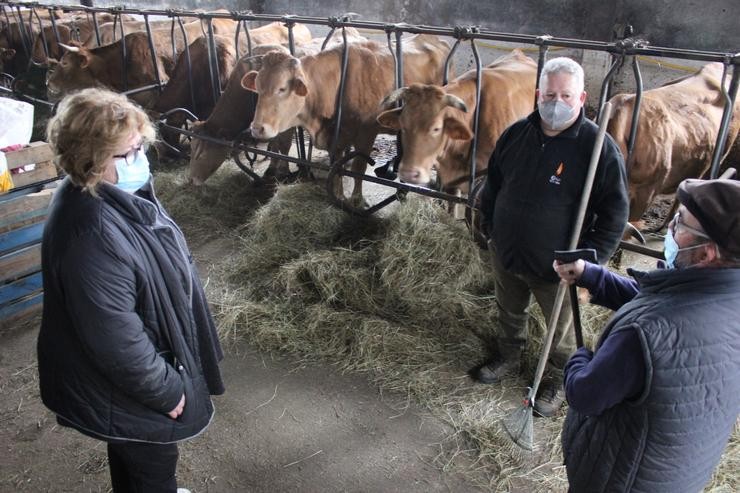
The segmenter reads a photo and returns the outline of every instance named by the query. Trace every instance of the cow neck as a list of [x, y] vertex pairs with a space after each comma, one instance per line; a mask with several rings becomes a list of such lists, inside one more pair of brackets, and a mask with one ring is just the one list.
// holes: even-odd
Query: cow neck
[[214, 136], [218, 134], [225, 138], [232, 139], [248, 128], [253, 118], [257, 100], [256, 94], [241, 87], [241, 78], [252, 68], [248, 63], [238, 60], [231, 74], [225, 91], [218, 100], [213, 110], [204, 123], [206, 134]]
[[301, 125], [306, 127], [313, 136], [320, 132], [322, 121], [328, 120], [333, 121], [335, 113], [337, 95], [339, 88], [339, 79], [341, 75], [341, 50], [330, 50], [314, 55], [309, 55], [301, 58], [301, 64], [305, 77], [305, 81], [308, 91], [304, 106], [298, 113], [297, 117]]
[[[439, 167], [449, 169], [450, 174], [466, 173], [466, 174], [444, 185], [444, 189], [454, 189], [459, 188], [459, 184], [468, 182], [470, 176], [468, 172], [472, 140], [464, 142], [453, 139], [445, 134], [441, 153], [438, 159], [444, 158], [445, 163]], [[472, 132], [473, 124], [473, 118], [476, 109], [475, 86], [475, 80], [471, 79], [461, 81], [457, 81], [443, 87], [446, 93], [459, 97], [465, 104], [468, 110], [467, 114], [450, 107], [444, 109], [446, 116], [454, 114], [459, 117], [461, 116]], [[453, 158], [452, 159], [446, 158], [457, 149], [463, 149], [466, 157], [463, 162], [459, 162]], [[477, 171], [481, 171], [481, 167], [476, 163]]]
[[95, 48], [90, 50], [92, 57], [90, 62], [89, 69], [95, 80], [99, 81], [104, 85], [110, 87], [119, 91], [123, 90], [122, 78], [123, 74], [123, 70], [121, 56], [121, 47], [120, 43], [125, 41], [125, 38], [107, 46]]

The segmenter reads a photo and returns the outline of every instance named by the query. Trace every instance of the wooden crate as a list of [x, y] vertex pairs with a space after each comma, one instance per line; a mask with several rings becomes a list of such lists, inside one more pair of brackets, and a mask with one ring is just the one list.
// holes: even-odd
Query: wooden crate
[[0, 196], [0, 329], [16, 323], [21, 319], [37, 313], [41, 306], [43, 294], [40, 259], [41, 238], [48, 207], [56, 187], [57, 169], [51, 161], [53, 154], [49, 145], [43, 142], [35, 142], [22, 149], [6, 153], [9, 170], [35, 163], [35, 169], [12, 176], [14, 188]]

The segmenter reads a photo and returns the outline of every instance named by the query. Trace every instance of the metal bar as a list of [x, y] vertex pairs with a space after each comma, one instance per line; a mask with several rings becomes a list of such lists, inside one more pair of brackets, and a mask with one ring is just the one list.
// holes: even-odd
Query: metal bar
[[147, 85], [138, 87], [130, 90], [124, 91], [120, 94], [124, 94], [128, 96], [137, 94], [151, 90], [160, 88], [160, 83], [154, 83]]
[[330, 31], [329, 32], [322, 43], [321, 50], [322, 52], [326, 47], [326, 46], [333, 35], [336, 29], [335, 27], [331, 27]]
[[[49, 14], [52, 27], [57, 45], [61, 42], [56, 21], [54, 14], [54, 9], [49, 9]], [[70, 31], [70, 35], [71, 33], [73, 31]]]
[[[476, 94], [475, 96], [476, 106], [473, 117], [473, 137], [470, 149], [470, 173], [469, 186], [468, 190], [472, 191], [474, 187], [476, 176], [476, 167], [477, 147], [479, 132], [480, 106], [482, 79], [482, 63], [475, 43], [475, 39], [471, 37], [470, 41], [472, 50], [476, 63]], [[475, 198], [472, 194], [468, 194], [468, 204], [473, 207]]]
[[609, 90], [609, 86], [615, 74], [623, 59], [623, 56], [616, 56], [612, 56], [613, 59], [612, 64], [607, 74], [602, 82], [601, 89], [598, 106], [597, 110], [596, 121], [599, 121], [600, 117], [600, 112], [606, 102]]
[[207, 50], [209, 62], [209, 71], [211, 84], [214, 108], [221, 94], [220, 79], [217, 49], [215, 42], [214, 33], [212, 23], [212, 19], [206, 19], [207, 29]]
[[[553, 37], [543, 41], [547, 46], [602, 51], [619, 54], [667, 57], [711, 62], [716, 61], [723, 63], [731, 58], [733, 64], [740, 64], [740, 53], [726, 53], [676, 48], [644, 46], [625, 48], [616, 43]], [[527, 44], [537, 44], [538, 35], [530, 35], [503, 33], [483, 30], [473, 36], [478, 40], [488, 40]], [[230, 18], [266, 21], [285, 21], [286, 15], [260, 14], [241, 14], [236, 16], [228, 12], [218, 12], [200, 13], [183, 11], [182, 15], [199, 16], [205, 18]], [[419, 26], [403, 24], [396, 28], [404, 32], [418, 34], [432, 34], [452, 37], [456, 36], [453, 29], [430, 26]], [[88, 7], [80, 11], [114, 12], [140, 15], [145, 12], [151, 15], [167, 16], [171, 11], [154, 9], [146, 9], [92, 7]], [[374, 29], [380, 31], [385, 29], [386, 23], [366, 21], [358, 21], [346, 18], [338, 21], [338, 27], [354, 27], [360, 29]], [[327, 25], [326, 18], [302, 16], [288, 16], [291, 22], [313, 25]], [[24, 5], [15, 3], [8, 3], [12, 5]]]
[[114, 40], [115, 38], [115, 32], [116, 20], [120, 28], [121, 38], [121, 45], [122, 67], [123, 88], [126, 92], [128, 89], [128, 85], [127, 74], [128, 70], [127, 63], [127, 54], [125, 34], [123, 23], [122, 19], [120, 17], [121, 13], [117, 12], [114, 17], [114, 24], [113, 28]]
[[[716, 178], [719, 172], [720, 163], [726, 142], [729, 124], [734, 110], [734, 103], [736, 99], [738, 90], [738, 84], [740, 77], [740, 66], [736, 65], [733, 68], [733, 72], [731, 81], [729, 91], [725, 91], [724, 78], [724, 73], [721, 82], [721, 91], [725, 101], [725, 105], [717, 138], [710, 168], [710, 179]], [[728, 66], [725, 65], [725, 72]]]
[[[154, 70], [155, 79], [160, 93], [162, 92], [163, 88], [161, 82], [161, 78], [159, 73], [159, 69], [157, 61], [157, 56], [155, 48], [152, 37], [151, 28], [149, 21], [149, 15], [145, 13], [144, 19], [147, 35], [149, 48], [152, 58], [152, 62]], [[125, 37], [124, 39], [124, 45], [125, 43]]]
[[628, 242], [620, 239], [619, 247], [626, 250], [652, 257], [658, 259], [665, 260], [664, 254], [662, 250], [657, 250], [637, 244]]
[[543, 36], [543, 37], [538, 38], [539, 45], [538, 56], [538, 63], [535, 83], [536, 85], [536, 89], [534, 99], [534, 109], [538, 108], [538, 100], [537, 91], [539, 88], [542, 71], [547, 55], [549, 48], [544, 42], [547, 38]]
[[187, 34], [181, 17], [179, 15], [177, 19], [186, 47], [184, 52], [188, 75], [188, 80], [191, 103], [193, 113], [198, 114], [195, 93], [192, 69], [192, 62], [190, 54], [190, 51]]
[[248, 27], [247, 20], [243, 20], [247, 42], [248, 56], [252, 56], [253, 43], [252, 42], [250, 29]]
[[627, 172], [629, 173], [630, 162], [631, 162], [630, 158], [633, 152], [636, 139], [640, 113], [641, 102], [643, 94], [643, 82], [638, 59], [637, 57], [633, 57], [633, 61], [632, 64], [636, 87], [635, 100], [633, 109], [632, 120], [627, 145], [627, 155], [625, 158], [627, 166]]
[[445, 61], [443, 81], [443, 85], [447, 85], [449, 82], [449, 66], [452, 58], [459, 46], [462, 41], [462, 38], [458, 38], [453, 45]]
[[344, 93], [346, 82], [346, 76], [348, 64], [349, 52], [349, 48], [346, 35], [346, 29], [342, 28], [343, 46], [340, 82], [336, 99], [336, 109], [334, 121], [335, 128], [332, 142], [330, 146], [329, 155], [331, 163], [332, 162], [336, 161], [336, 154], [340, 132], [342, 112], [342, 103], [344, 99]]
[[94, 29], [96, 40], [97, 46], [100, 47], [101, 45], [100, 33], [99, 28], [99, 24], [96, 16], [97, 12], [93, 11], [92, 13], [92, 17]]
[[[44, 31], [44, 26], [38, 13], [36, 9], [31, 8], [31, 12], [35, 15], [39, 26], [39, 35], [41, 40], [45, 58], [48, 64], [49, 53], [49, 49], [47, 44], [46, 37]], [[33, 49], [34, 43], [32, 39], [31, 45]], [[32, 16], [29, 22], [32, 23]], [[33, 31], [31, 28], [31, 34]], [[30, 59], [33, 61], [33, 58]]]
[[31, 51], [28, 45], [28, 37], [26, 33], [26, 27], [24, 23], [20, 6], [17, 6], [18, 18], [19, 20], [17, 24], [18, 26], [19, 32], [21, 39], [21, 43], [26, 56], [31, 57]]

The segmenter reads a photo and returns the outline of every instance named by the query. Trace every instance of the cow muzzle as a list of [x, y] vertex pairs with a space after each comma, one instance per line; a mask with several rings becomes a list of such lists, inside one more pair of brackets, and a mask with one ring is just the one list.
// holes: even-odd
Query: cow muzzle
[[268, 140], [274, 138], [277, 134], [276, 130], [270, 125], [253, 122], [250, 126], [250, 130], [251, 134], [255, 139], [264, 140]]
[[399, 171], [399, 176], [401, 181], [412, 184], [421, 185], [426, 185], [431, 182], [431, 178], [429, 172], [422, 168], [418, 167], [404, 167], [402, 163], [400, 170]]

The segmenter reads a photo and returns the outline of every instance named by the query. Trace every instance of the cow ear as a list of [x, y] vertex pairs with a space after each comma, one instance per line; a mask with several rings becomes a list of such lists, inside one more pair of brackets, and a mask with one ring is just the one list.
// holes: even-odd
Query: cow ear
[[256, 92], [256, 84], [255, 84], [258, 73], [257, 71], [251, 71], [244, 75], [241, 81], [241, 86], [245, 89], [251, 91]]
[[473, 136], [467, 125], [459, 119], [452, 117], [446, 117], [444, 120], [444, 130], [448, 137], [455, 140], [470, 140]]
[[84, 68], [83, 69], [88, 67], [91, 61], [92, 57], [92, 55], [88, 49], [80, 47], [79, 50], [78, 55], [80, 58], [80, 68]]
[[400, 115], [403, 108], [395, 108], [390, 110], [385, 111], [379, 114], [377, 118], [377, 122], [382, 126], [388, 128], [396, 130], [400, 130]]
[[292, 82], [292, 87], [294, 92], [299, 96], [303, 97], [307, 96], [308, 92], [307, 86], [302, 78], [294, 78]]

